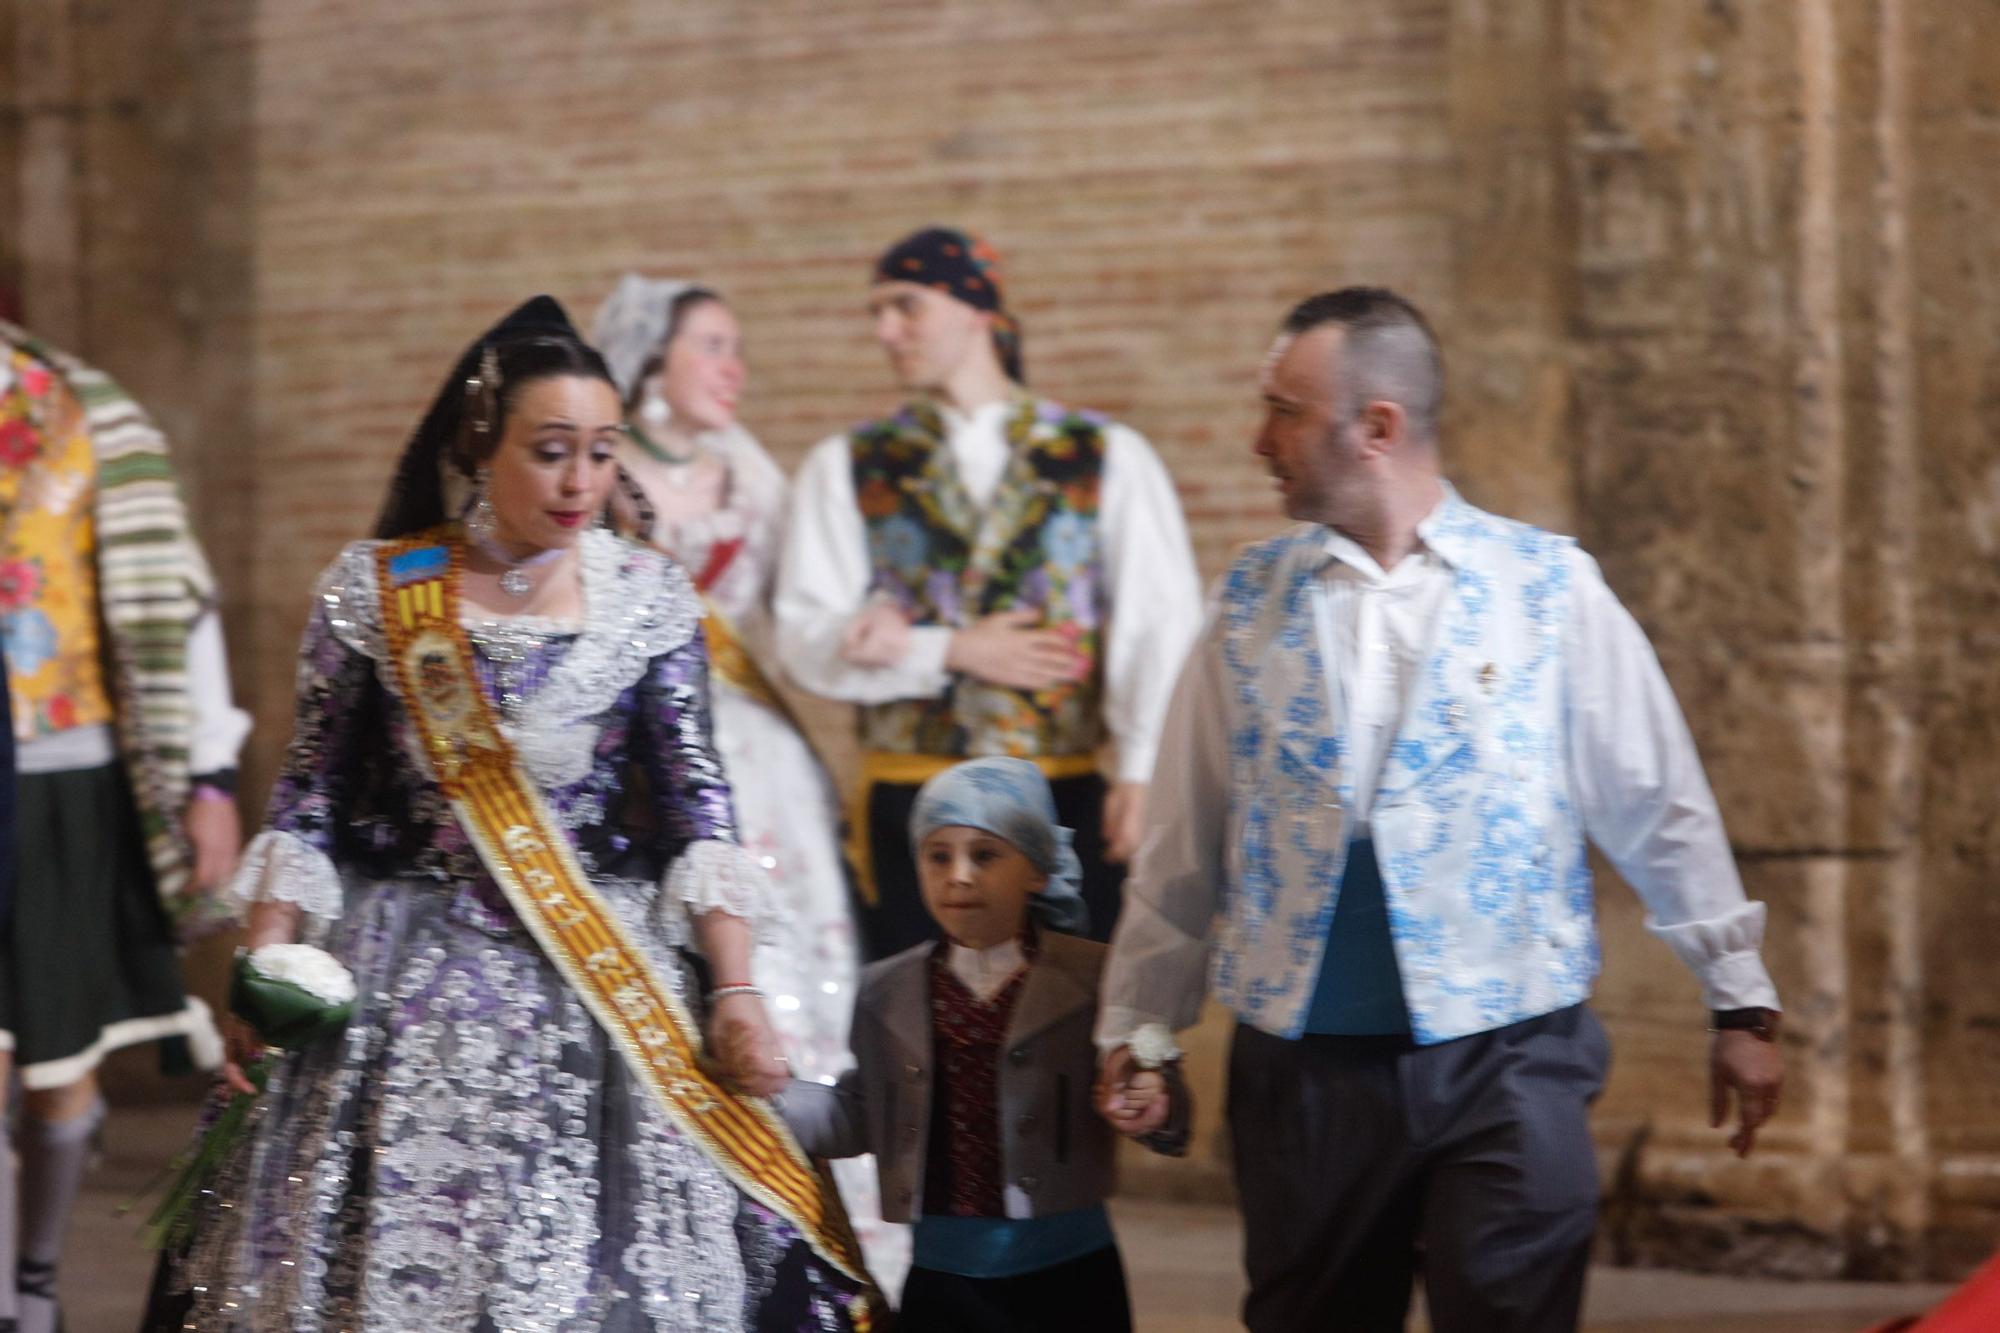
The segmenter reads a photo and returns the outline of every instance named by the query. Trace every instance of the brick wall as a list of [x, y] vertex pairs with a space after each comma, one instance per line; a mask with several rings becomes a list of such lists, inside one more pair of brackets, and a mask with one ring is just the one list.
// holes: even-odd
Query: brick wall
[[260, 633], [292, 626], [310, 570], [366, 523], [403, 434], [460, 345], [515, 298], [550, 290], [583, 322], [624, 268], [702, 278], [730, 295], [746, 326], [753, 372], [745, 418], [781, 461], [892, 401], [892, 388], [861, 314], [868, 266], [883, 244], [940, 218], [981, 230], [1003, 249], [1036, 389], [1120, 415], [1154, 439], [1180, 483], [1206, 570], [1275, 521], [1267, 483], [1246, 456], [1257, 357], [1287, 303], [1306, 290], [1369, 274], [1445, 299], [1446, 229], [1428, 224], [1448, 184], [1442, 74], [1448, 5], [1385, 0], [1347, 5], [1337, 26], [1318, 7], [1238, 3], [1056, 4], [580, 3], [551, 25], [545, 5], [427, 2], [267, 5], [260, 20], [259, 388], [271, 408], [260, 436], [263, 513], [290, 535], [259, 572]]

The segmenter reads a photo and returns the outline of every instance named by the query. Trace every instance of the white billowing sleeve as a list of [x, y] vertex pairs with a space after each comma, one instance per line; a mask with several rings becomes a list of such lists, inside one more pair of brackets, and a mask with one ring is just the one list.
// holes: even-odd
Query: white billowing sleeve
[[1665, 941], [1698, 978], [1710, 1009], [1779, 1008], [1778, 995], [1760, 956], [1766, 907], [1746, 899], [1716, 803], [1678, 703], [1645, 634], [1603, 581], [1595, 561], [1578, 550], [1572, 557], [1573, 598], [1567, 631], [1567, 683], [1572, 771], [1586, 832], [1639, 894], [1647, 909], [1647, 930]]
[[1121, 781], [1145, 783], [1153, 776], [1161, 729], [1176, 680], [1200, 629], [1203, 598], [1179, 497], [1163, 464], [1146, 439], [1126, 426], [1114, 424], [1107, 428], [1100, 518], [1110, 610], [1105, 646], [1105, 721], [1117, 747], [1116, 778]]
[[190, 772], [197, 776], [234, 768], [252, 723], [248, 713], [234, 705], [223, 635], [218, 615], [211, 609], [203, 612], [190, 630], [187, 648], [187, 668], [192, 718], [190, 745]]
[[1197, 1022], [1206, 991], [1208, 959], [1214, 920], [1222, 906], [1226, 869], [1224, 853], [1230, 801], [1225, 669], [1221, 657], [1220, 628], [1212, 614], [1175, 685], [1160, 738], [1158, 761], [1145, 809], [1145, 835], [1123, 891], [1124, 899], [1103, 977], [1096, 1042], [1105, 1051], [1127, 1043], [1135, 1029], [1155, 1023], [1178, 1031]]
[[949, 684], [944, 662], [952, 630], [941, 626], [912, 628], [910, 649], [902, 662], [883, 668], [856, 666], [840, 656], [841, 640], [850, 620], [867, 605], [871, 576], [865, 529], [856, 503], [847, 438], [840, 434], [820, 443], [809, 453], [794, 479], [773, 596], [777, 654], [786, 671], [805, 689], [825, 697], [864, 705], [941, 695]]

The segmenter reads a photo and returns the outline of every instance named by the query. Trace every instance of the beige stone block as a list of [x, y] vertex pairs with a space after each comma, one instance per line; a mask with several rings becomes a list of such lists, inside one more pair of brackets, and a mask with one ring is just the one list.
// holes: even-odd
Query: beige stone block
[[2000, 971], [1994, 968], [1992, 941], [2000, 936], [2000, 898], [1994, 893], [1996, 870], [2000, 870], [2000, 831], [1996, 830], [1992, 793], [2000, 789], [2000, 682], [1987, 655], [1973, 651], [1939, 663], [1928, 702], [1930, 721], [1924, 767], [1921, 956], [1924, 1003], [1924, 1070], [1933, 1143], [1937, 1148], [2000, 1151], [2000, 997]]
[[1454, 356], [1453, 364], [1467, 368], [1454, 378], [1446, 450], [1450, 472], [1466, 498], [1481, 507], [1560, 532], [1575, 532], [1577, 522], [1572, 451], [1566, 425], [1572, 406], [1568, 365], [1557, 345], [1534, 338], [1493, 338]]
[[[1598, 903], [1604, 962], [1593, 1002], [1613, 1040], [1614, 1062], [1609, 1084], [1595, 1112], [1601, 1143], [1617, 1149], [1639, 1134], [1689, 1150], [1727, 1157], [1725, 1134], [1709, 1128], [1707, 1014], [1696, 979], [1669, 949], [1644, 929], [1645, 907], [1613, 872], [1599, 874]], [[1801, 1152], [1841, 1150], [1839, 1119], [1847, 1102], [1846, 915], [1850, 868], [1836, 859], [1749, 860], [1742, 867], [1747, 895], [1768, 908], [1764, 957], [1787, 1013], [1781, 1039], [1789, 1070], [1785, 1109], [1770, 1131], [1775, 1142], [1789, 1142]]]
[[1655, 629], [1654, 641], [1693, 734], [1732, 843], [1740, 855], [1837, 853], [1871, 849], [1850, 847], [1856, 805], [1869, 799], [1873, 784], [1867, 773], [1872, 756], [1852, 749], [1845, 652], [1837, 645], [1692, 641]]
[[1838, 635], [1838, 606], [1826, 601], [1827, 565], [1839, 551], [1810, 526], [1807, 501], [1828, 491], [1822, 468], [1798, 463], [1788, 405], [1790, 365], [1773, 353], [1731, 343], [1709, 346], [1685, 340], [1632, 351], [1600, 352], [1578, 370], [1573, 390], [1580, 479], [1579, 527], [1584, 546], [1599, 560], [1611, 585], [1659, 642], [1744, 645], [1799, 642]]

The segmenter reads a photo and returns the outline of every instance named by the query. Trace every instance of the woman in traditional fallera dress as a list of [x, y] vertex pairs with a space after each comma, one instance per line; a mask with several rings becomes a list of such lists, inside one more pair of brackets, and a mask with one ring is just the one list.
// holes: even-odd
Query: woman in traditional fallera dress
[[[735, 415], [747, 378], [737, 317], [717, 292], [697, 284], [628, 273], [598, 311], [591, 333], [624, 398], [629, 432], [618, 453], [626, 484], [613, 501], [623, 527], [678, 560], [706, 601], [715, 741], [735, 794], [739, 840], [769, 874], [780, 910], [758, 937], [752, 960], [752, 979], [767, 992], [770, 1015], [798, 1077], [830, 1083], [851, 1064], [847, 1026], [860, 965], [849, 887], [839, 852], [838, 802], [830, 778], [762, 666], [770, 660], [769, 592], [778, 552], [787, 487], [783, 472]], [[893, 1296], [910, 1262], [909, 1228], [882, 1223], [871, 1160], [838, 1161], [832, 1168], [875, 1279]]]
[[[343, 1036], [278, 1063], [258, 1103], [248, 1147], [232, 1156], [188, 1243], [164, 1264], [150, 1326], [201, 1329], [559, 1330], [860, 1329], [870, 1321], [858, 1261], [837, 1206], [757, 1099], [779, 1087], [787, 1067], [748, 975], [752, 923], [769, 909], [767, 876], [737, 841], [730, 793], [711, 740], [701, 603], [678, 565], [592, 527], [612, 481], [621, 407], [606, 370], [553, 301], [538, 297], [487, 333], [463, 357], [407, 450], [375, 541], [351, 544], [321, 578], [302, 652], [296, 732], [268, 816], [236, 883], [252, 905], [251, 941], [319, 940], [354, 973], [361, 999]], [[719, 1084], [688, 1045], [689, 1011], [704, 1011]]]

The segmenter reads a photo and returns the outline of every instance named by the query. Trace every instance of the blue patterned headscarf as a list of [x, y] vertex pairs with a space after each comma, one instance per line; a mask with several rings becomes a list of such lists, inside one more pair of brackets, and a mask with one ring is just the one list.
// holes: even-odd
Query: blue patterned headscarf
[[1088, 928], [1088, 912], [1081, 893], [1081, 864], [1073, 848], [1073, 831], [1059, 824], [1050, 786], [1041, 771], [1032, 763], [1017, 758], [989, 757], [965, 761], [930, 779], [919, 791], [911, 816], [910, 829], [913, 853], [930, 833], [942, 827], [959, 826], [980, 829], [1009, 842], [1049, 879], [1045, 889], [1030, 900], [1030, 911], [1039, 924], [1069, 934], [1084, 934]]

